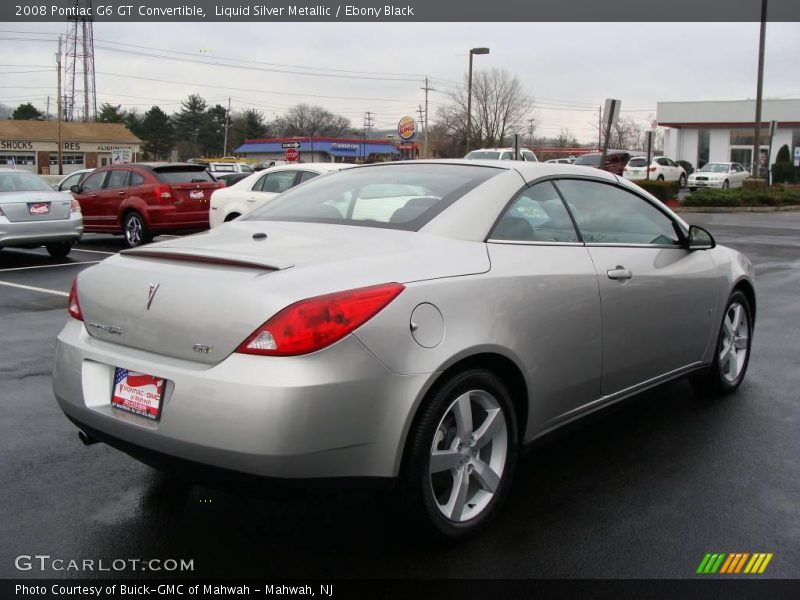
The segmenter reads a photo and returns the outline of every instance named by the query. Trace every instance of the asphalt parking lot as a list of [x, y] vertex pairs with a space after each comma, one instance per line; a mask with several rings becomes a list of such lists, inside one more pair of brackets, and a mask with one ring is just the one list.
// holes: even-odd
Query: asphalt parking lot
[[[759, 303], [753, 351], [747, 379], [736, 396], [713, 402], [697, 397], [687, 382], [674, 383], [643, 395], [602, 416], [541, 443], [521, 462], [509, 501], [490, 531], [460, 546], [444, 546], [422, 541], [381, 494], [347, 494], [289, 500], [272, 498], [269, 494], [238, 494], [187, 484], [163, 475], [102, 444], [84, 447], [51, 395], [51, 374], [54, 340], [66, 319], [66, 296], [74, 274], [122, 248], [120, 238], [88, 236], [66, 261], [54, 261], [42, 250], [0, 252], [0, 433], [2, 444], [0, 514], [0, 577], [81, 577], [81, 573], [19, 571], [13, 566], [16, 555], [37, 553], [66, 558], [193, 558], [195, 575], [324, 578], [433, 578], [692, 577], [707, 552], [769, 552], [775, 555], [762, 577], [787, 578], [800, 576], [800, 374], [797, 369], [800, 334], [800, 212], [759, 214], [688, 214], [686, 220], [706, 227], [723, 243], [745, 252], [756, 265]], [[114, 574], [148, 577], [147, 572]]]

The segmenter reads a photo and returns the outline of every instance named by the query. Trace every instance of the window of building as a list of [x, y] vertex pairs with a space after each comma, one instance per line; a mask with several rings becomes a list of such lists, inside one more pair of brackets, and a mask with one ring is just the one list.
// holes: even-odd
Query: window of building
[[[730, 146], [742, 146], [746, 145], [753, 146], [755, 141], [754, 138], [754, 128], [749, 128], [745, 129], [734, 129], [730, 130]], [[769, 128], [762, 128], [760, 131], [760, 143], [765, 144], [769, 138]]]
[[[62, 153], [62, 165], [84, 165], [84, 153]], [[49, 156], [50, 165], [57, 166], [58, 156], [57, 152], [51, 152]]]
[[698, 146], [697, 169], [702, 168], [709, 161], [710, 149], [710, 129], [700, 129], [698, 133]]
[[0, 165], [35, 165], [35, 155], [31, 154], [4, 154], [0, 156]]

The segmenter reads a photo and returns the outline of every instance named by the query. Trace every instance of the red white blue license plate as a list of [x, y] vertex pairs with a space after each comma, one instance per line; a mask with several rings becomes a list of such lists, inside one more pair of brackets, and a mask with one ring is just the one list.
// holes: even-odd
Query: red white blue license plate
[[160, 419], [166, 383], [165, 379], [120, 368], [115, 368], [114, 386], [111, 399], [112, 407], [153, 420]]
[[191, 191], [189, 195], [191, 200], [203, 200], [204, 198], [204, 192], [200, 190], [193, 190], [195, 191]]
[[31, 216], [48, 215], [50, 211], [50, 203], [29, 203], [28, 206], [29, 213]]

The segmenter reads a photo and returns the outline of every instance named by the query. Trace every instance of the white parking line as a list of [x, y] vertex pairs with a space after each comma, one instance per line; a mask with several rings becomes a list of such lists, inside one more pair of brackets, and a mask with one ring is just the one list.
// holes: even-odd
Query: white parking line
[[101, 251], [84, 249], [78, 248], [73, 248], [72, 251], [75, 252], [83, 252], [109, 255], [118, 254], [115, 252]]
[[89, 264], [96, 264], [102, 261], [85, 261], [83, 262], [67, 263], [51, 265], [40, 265], [23, 267], [5, 268], [0, 269], [0, 272], [5, 272], [26, 270], [35, 269], [53, 268], [62, 267], [71, 267]]
[[56, 290], [54, 290], [25, 285], [2, 281], [0, 281], [0, 285], [3, 285], [11, 287], [51, 294], [65, 297], [69, 297], [69, 293]]

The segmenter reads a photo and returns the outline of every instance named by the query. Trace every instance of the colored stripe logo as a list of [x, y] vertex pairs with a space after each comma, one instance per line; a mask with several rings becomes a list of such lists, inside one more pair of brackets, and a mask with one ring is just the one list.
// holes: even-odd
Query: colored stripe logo
[[707, 553], [704, 557], [697, 569], [696, 574], [762, 574], [773, 557], [773, 553]]

